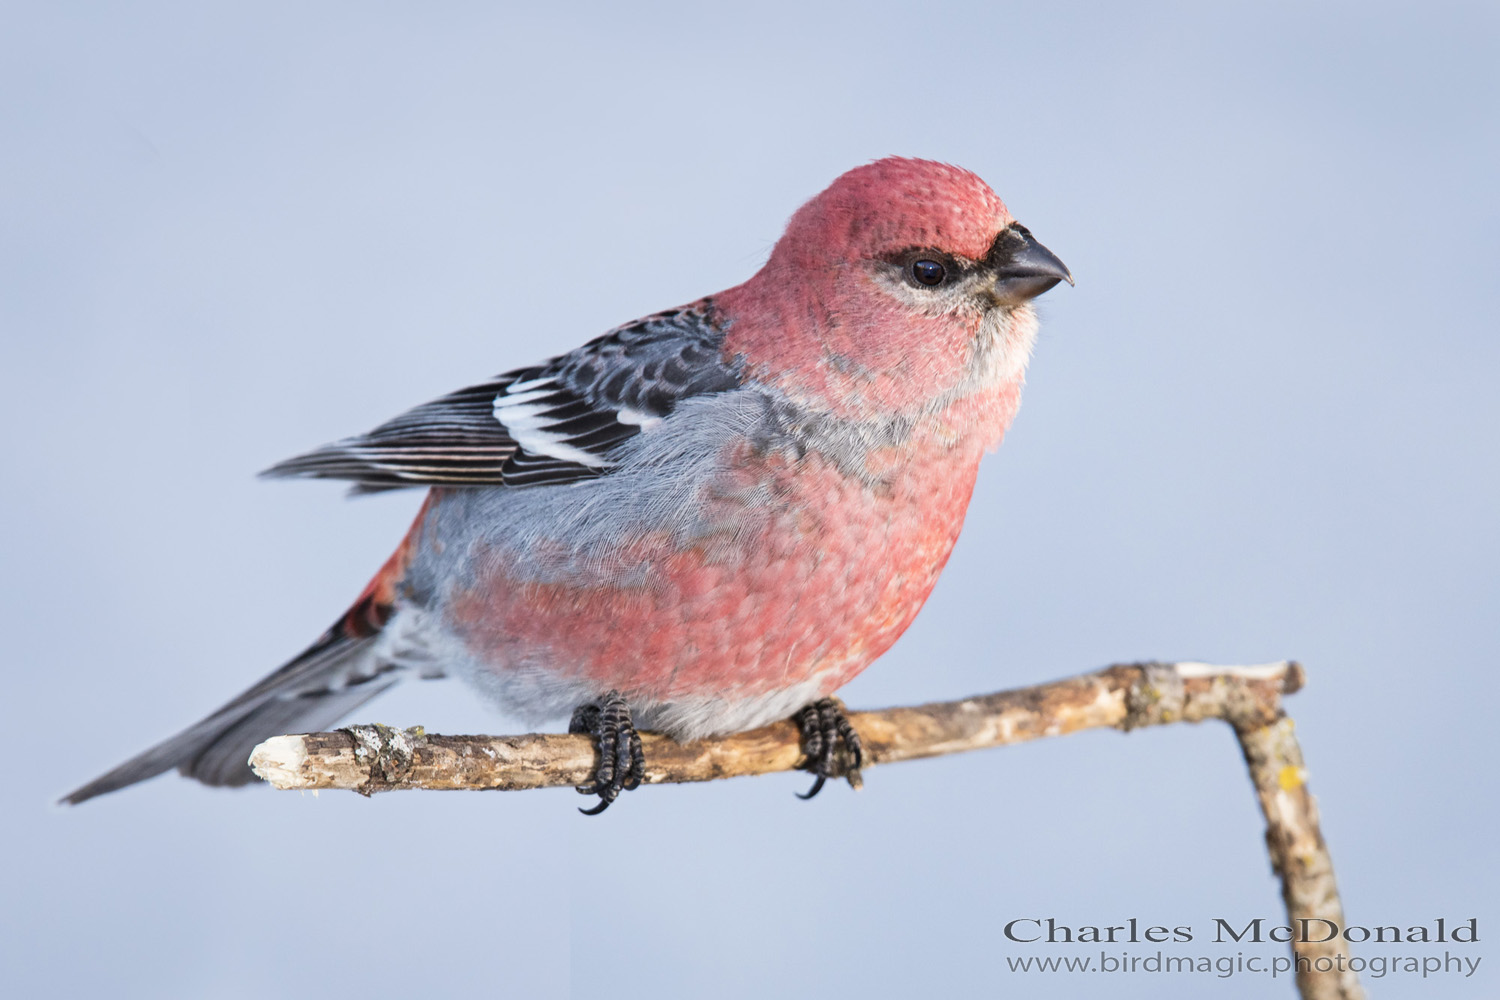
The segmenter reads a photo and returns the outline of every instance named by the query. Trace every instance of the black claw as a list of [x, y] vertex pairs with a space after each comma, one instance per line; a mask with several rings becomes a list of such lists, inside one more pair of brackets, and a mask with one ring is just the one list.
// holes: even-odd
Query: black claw
[[[797, 793], [799, 798], [806, 800], [816, 796], [823, 788], [828, 778], [846, 776], [852, 786], [859, 787], [863, 754], [861, 740], [844, 713], [842, 703], [833, 698], [824, 698], [800, 710], [794, 718], [801, 731], [803, 748], [807, 761], [805, 768], [816, 776], [814, 783], [807, 793]], [[841, 765], [836, 755], [841, 742], [846, 753], [847, 765]]]
[[824, 786], [826, 779], [823, 775], [818, 775], [815, 779], [814, 783], [806, 793], [795, 793], [798, 798], [805, 800], [809, 800], [818, 794]]
[[[579, 806], [578, 812], [586, 816], [592, 816], [597, 815], [606, 810], [613, 800], [601, 794], [601, 800], [595, 807], [586, 809]], [[580, 787], [579, 791], [584, 790]]]
[[636, 789], [644, 778], [645, 764], [641, 739], [633, 724], [628, 704], [620, 693], [612, 690], [597, 704], [584, 705], [575, 710], [569, 726], [570, 733], [588, 734], [594, 738], [599, 754], [599, 759], [592, 780], [576, 788], [580, 794], [599, 796], [600, 802], [592, 808], [578, 810], [585, 815], [596, 815], [604, 811], [623, 791]]

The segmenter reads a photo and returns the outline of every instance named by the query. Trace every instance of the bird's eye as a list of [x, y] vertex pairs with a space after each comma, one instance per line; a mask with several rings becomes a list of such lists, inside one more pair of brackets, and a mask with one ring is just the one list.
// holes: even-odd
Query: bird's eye
[[941, 283], [946, 276], [946, 269], [942, 263], [928, 259], [921, 259], [912, 263], [910, 269], [913, 279], [924, 286], [935, 286]]

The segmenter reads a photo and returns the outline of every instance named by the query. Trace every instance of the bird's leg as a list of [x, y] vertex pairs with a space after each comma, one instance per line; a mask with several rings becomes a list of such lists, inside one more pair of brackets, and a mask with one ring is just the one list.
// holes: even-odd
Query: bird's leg
[[[828, 778], [843, 774], [856, 789], [861, 785], [860, 771], [863, 761], [862, 745], [858, 734], [846, 717], [843, 704], [837, 699], [832, 697], [819, 700], [801, 709], [794, 718], [800, 729], [802, 744], [806, 758], [805, 768], [817, 777], [808, 793], [798, 793], [800, 798], [809, 799], [818, 794]], [[846, 752], [847, 764], [841, 767], [836, 752], [841, 741]]]
[[591, 809], [579, 809], [586, 815], [596, 815], [604, 811], [623, 790], [635, 790], [644, 778], [645, 766], [641, 739], [633, 723], [628, 704], [618, 691], [612, 689], [596, 704], [585, 704], [574, 711], [569, 728], [570, 733], [591, 735], [594, 739], [600, 756], [592, 780], [576, 788], [580, 794], [599, 796], [600, 802]]

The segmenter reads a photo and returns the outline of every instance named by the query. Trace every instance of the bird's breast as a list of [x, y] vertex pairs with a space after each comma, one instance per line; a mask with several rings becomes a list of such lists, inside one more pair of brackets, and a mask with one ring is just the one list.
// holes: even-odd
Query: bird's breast
[[[568, 533], [489, 534], [469, 546], [469, 567], [447, 597], [446, 618], [479, 663], [492, 672], [542, 677], [567, 690], [620, 690], [637, 705], [710, 702], [773, 704], [776, 691], [832, 692], [887, 649], [910, 624], [930, 592], [960, 532], [988, 434], [971, 432], [1015, 407], [1012, 400], [973, 400], [911, 422], [900, 437], [841, 454], [814, 448], [770, 447], [743, 436], [722, 445], [711, 472], [692, 485], [690, 500], [660, 519], [648, 515], [649, 505], [622, 513], [611, 528], [569, 538]], [[699, 713], [687, 736], [714, 731], [713, 713]], [[735, 729], [767, 720], [726, 712]]]

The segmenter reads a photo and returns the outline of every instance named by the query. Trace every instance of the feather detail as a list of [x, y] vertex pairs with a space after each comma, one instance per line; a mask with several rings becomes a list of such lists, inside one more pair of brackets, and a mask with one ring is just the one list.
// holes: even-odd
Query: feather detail
[[614, 450], [627, 439], [655, 429], [685, 397], [734, 389], [742, 382], [737, 367], [720, 360], [724, 331], [714, 318], [711, 299], [695, 305], [654, 315], [616, 329], [542, 365], [516, 370], [421, 405], [361, 436], [345, 439], [275, 465], [261, 475], [352, 480], [354, 494], [413, 486], [531, 486], [574, 482], [606, 474], [615, 466]]

